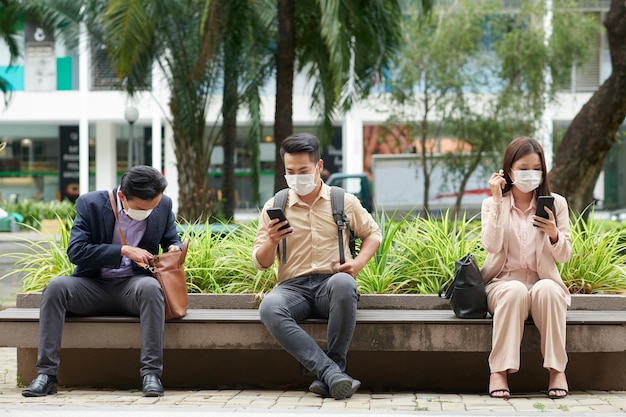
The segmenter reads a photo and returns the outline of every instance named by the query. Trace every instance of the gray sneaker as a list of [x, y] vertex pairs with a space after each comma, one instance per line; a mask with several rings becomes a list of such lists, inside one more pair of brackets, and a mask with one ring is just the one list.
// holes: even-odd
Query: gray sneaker
[[309, 387], [309, 391], [322, 397], [323, 398], [329, 398], [331, 397], [328, 386], [327, 384], [319, 380], [314, 380]]
[[347, 375], [343, 373], [336, 373], [329, 377], [327, 387], [331, 387], [328, 391], [331, 397], [337, 400], [343, 400], [341, 399], [351, 398], [361, 385], [360, 381], [354, 379]]

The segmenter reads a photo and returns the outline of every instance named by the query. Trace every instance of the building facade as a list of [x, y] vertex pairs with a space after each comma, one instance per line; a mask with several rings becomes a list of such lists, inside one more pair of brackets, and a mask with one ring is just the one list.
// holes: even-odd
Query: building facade
[[[84, 33], [76, 49], [68, 49], [54, 33], [49, 33], [26, 21], [20, 28], [24, 34], [24, 56], [12, 67], [0, 66], [0, 75], [12, 83], [13, 89], [8, 107], [0, 104], [0, 199], [75, 199], [79, 194], [92, 190], [113, 187], [128, 166], [141, 163], [154, 166], [163, 171], [170, 184], [166, 192], [176, 201], [178, 193], [176, 164], [171, 131], [168, 124], [168, 91], [157, 69], [153, 70], [151, 90], [130, 99], [122, 90], [101, 48], [91, 44]], [[337, 119], [332, 143], [325, 149], [324, 160], [329, 172], [366, 173], [369, 143], [376, 128], [385, 123], [391, 112], [382, 110], [373, 95], [369, 102], [363, 102]], [[550, 118], [555, 128], [565, 128], [611, 71], [608, 48], [605, 37], [598, 37], [593, 57], [580, 68], [572, 68], [571, 83], [559, 93], [557, 104], [550, 106]], [[609, 209], [626, 206], [626, 172], [626, 147], [617, 144], [607, 159], [605, 172], [597, 185], [597, 195]], [[260, 145], [261, 177], [259, 192], [261, 204], [273, 194], [274, 157], [275, 153], [272, 126], [275, 107], [273, 86], [270, 81], [262, 101], [264, 139]], [[238, 207], [251, 207], [250, 152], [246, 144], [248, 122], [243, 115], [239, 120], [236, 161]], [[319, 117], [311, 110], [310, 91], [305, 76], [297, 76], [295, 81], [293, 118], [295, 131], [315, 131]], [[210, 185], [219, 190], [221, 176], [222, 152], [218, 143], [211, 155], [211, 166], [208, 175]], [[207, 116], [207, 127], [220, 120], [220, 100], [217, 96], [212, 102]], [[597, 14], [600, 20], [608, 7], [608, 1], [590, 2], [587, 11]], [[8, 63], [9, 53], [4, 44], [0, 44], [0, 65]]]

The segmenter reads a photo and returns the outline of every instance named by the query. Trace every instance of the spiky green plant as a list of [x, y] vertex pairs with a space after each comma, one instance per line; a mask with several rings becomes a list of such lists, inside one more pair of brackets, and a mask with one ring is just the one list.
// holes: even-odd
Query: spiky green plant
[[383, 213], [377, 216], [382, 235], [382, 241], [378, 250], [356, 277], [360, 293], [367, 294], [385, 294], [406, 292], [411, 281], [412, 280], [403, 273], [401, 264], [397, 258], [397, 241], [396, 236], [403, 226], [408, 221], [406, 216], [402, 218], [399, 222], [393, 222]]
[[480, 264], [484, 257], [480, 241], [480, 224], [464, 217], [457, 221], [453, 221], [447, 212], [439, 219], [418, 217], [407, 223], [398, 241], [398, 258], [402, 264], [402, 274], [411, 278], [411, 292], [427, 294], [437, 293], [441, 285], [453, 275], [454, 262], [468, 253], [473, 252]]
[[[471, 252], [481, 266], [487, 253], [481, 249], [480, 234], [480, 222], [470, 219], [453, 220], [446, 214], [441, 219], [413, 217], [394, 221], [382, 216], [378, 218], [383, 236], [381, 247], [357, 277], [360, 293], [436, 294], [441, 284], [453, 275], [454, 261]], [[182, 238], [191, 240], [185, 265], [190, 292], [216, 293], [245, 293], [263, 295], [276, 285], [278, 263], [263, 271], [256, 270], [252, 261], [251, 254], [257, 226], [256, 222], [244, 224], [182, 224]], [[591, 220], [575, 219], [571, 228], [574, 255], [568, 263], [558, 265], [564, 281], [572, 293], [626, 293], [626, 227], [614, 225], [607, 227], [606, 222], [596, 221], [590, 216]], [[3, 254], [15, 260], [14, 268], [6, 276], [18, 273], [25, 276], [23, 291], [41, 291], [53, 276], [71, 274], [74, 266], [68, 261], [66, 253], [72, 219], [64, 219], [60, 234], [38, 241], [25, 241], [26, 252]]]
[[606, 222], [595, 221], [592, 213], [586, 221], [582, 214], [575, 217], [571, 225], [571, 235], [573, 250], [572, 257], [567, 263], [557, 265], [564, 282], [569, 289], [571, 293], [585, 294], [598, 293], [626, 293], [626, 228], [615, 225], [612, 229], [606, 229]]
[[[208, 222], [203, 224], [185, 228], [182, 238], [189, 238], [191, 242], [189, 248], [185, 266], [189, 288], [191, 292], [215, 293], [263, 293], [272, 288], [276, 281], [275, 271], [271, 268], [265, 271], [259, 271], [255, 268], [251, 255], [251, 250], [256, 230], [256, 223], [238, 224], [229, 232], [212, 233], [211, 226]], [[230, 225], [223, 223], [224, 229], [229, 229]]]
[[[36, 241], [24, 239], [24, 243], [18, 243], [26, 251], [15, 253], [8, 253], [3, 256], [16, 260], [11, 271], [0, 278], [1, 279], [14, 274], [24, 275], [22, 290], [26, 292], [41, 291], [53, 277], [58, 276], [71, 275], [74, 269], [74, 265], [69, 260], [66, 253], [69, 240], [71, 226], [73, 222], [73, 217], [62, 218], [56, 217], [60, 222], [60, 231], [58, 235], [50, 235], [47, 239]], [[32, 231], [39, 231], [38, 221], [35, 226], [25, 225], [23, 226]]]
[[24, 218], [20, 226], [23, 229], [27, 230], [40, 225], [40, 221], [44, 219], [51, 219], [60, 218], [73, 220], [75, 216], [75, 204], [67, 200], [59, 201], [55, 200], [49, 201], [39, 201], [27, 199], [16, 201], [0, 201], [0, 207], [9, 213], [18, 213]]

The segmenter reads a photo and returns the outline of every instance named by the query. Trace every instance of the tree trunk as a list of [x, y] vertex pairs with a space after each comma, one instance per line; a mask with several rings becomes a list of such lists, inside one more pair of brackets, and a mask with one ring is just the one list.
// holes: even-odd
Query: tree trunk
[[[194, 222], [205, 222], [211, 218], [215, 196], [214, 190], [209, 189], [207, 182], [207, 176], [208, 164], [203, 168], [197, 165], [199, 162], [194, 149], [185, 149], [185, 142], [181, 141], [176, 141], [176, 153], [179, 181], [179, 202], [178, 219], [183, 221]], [[176, 128], [173, 135], [177, 135]]]
[[616, 134], [626, 115], [626, 2], [622, 0], [612, 0], [609, 11], [604, 22], [607, 32], [613, 71], [610, 76], [584, 106], [574, 119], [565, 134], [562, 142], [555, 157], [554, 166], [550, 176], [554, 191], [563, 195], [567, 198], [571, 209], [577, 213], [582, 213], [593, 201], [593, 190], [603, 166], [606, 155], [617, 140]]
[[234, 219], [234, 215], [236, 202], [235, 194], [236, 186], [234, 174], [235, 170], [234, 160], [237, 143], [237, 135], [238, 81], [237, 82], [238, 74], [235, 68], [230, 68], [230, 64], [235, 64], [235, 57], [231, 56], [226, 56], [225, 60], [224, 77], [224, 89], [222, 113], [223, 119], [222, 142], [224, 156], [222, 178], [222, 213], [227, 220]]
[[[430, 172], [428, 152], [427, 145], [427, 133], [423, 129], [422, 134], [422, 138], [420, 139], [421, 145], [420, 157], [422, 168], [422, 175], [424, 176], [423, 185], [424, 183], [423, 198], [423, 205], [421, 215], [428, 218], [430, 209], [429, 205], [430, 185]], [[434, 158], [430, 158], [431, 160]]]
[[473, 158], [470, 166], [464, 173], [462, 177], [458, 192], [454, 205], [452, 214], [452, 218], [457, 218], [461, 212], [461, 208], [462, 200], [467, 187], [469, 180], [472, 175], [477, 169], [481, 161], [485, 151], [486, 143], [485, 141], [481, 141], [479, 149], [475, 151], [469, 156]]
[[[208, 221], [212, 217], [216, 191], [208, 187], [208, 169], [210, 161], [208, 157], [207, 142], [204, 137], [206, 113], [204, 107], [191, 117], [181, 117], [179, 111], [184, 111], [184, 105], [177, 106], [178, 97], [173, 93], [170, 103], [170, 108], [173, 118], [173, 131], [178, 172], [179, 192], [179, 199], [178, 220], [185, 221], [192, 223]], [[191, 120], [192, 122], [181, 122]], [[183, 99], [179, 100], [184, 103]]]
[[278, 0], [278, 26], [276, 68], [276, 104], [274, 129], [275, 161], [274, 192], [286, 187], [286, 182], [284, 178], [284, 165], [280, 155], [280, 148], [284, 139], [293, 133], [293, 87], [295, 52], [296, 45], [294, 28], [295, 2], [291, 0]]

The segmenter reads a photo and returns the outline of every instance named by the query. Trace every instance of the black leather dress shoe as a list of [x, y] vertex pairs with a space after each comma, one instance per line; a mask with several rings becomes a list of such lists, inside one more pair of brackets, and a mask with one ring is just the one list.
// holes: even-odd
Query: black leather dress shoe
[[31, 383], [27, 388], [22, 391], [22, 395], [25, 397], [39, 397], [57, 393], [58, 386], [57, 377], [45, 374], [39, 374]]
[[142, 391], [144, 397], [159, 397], [164, 395], [164, 389], [160, 380], [156, 375], [152, 374], [148, 374], [143, 377], [143, 382]]

